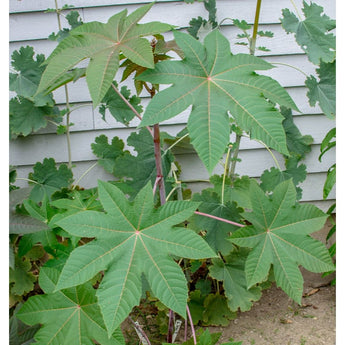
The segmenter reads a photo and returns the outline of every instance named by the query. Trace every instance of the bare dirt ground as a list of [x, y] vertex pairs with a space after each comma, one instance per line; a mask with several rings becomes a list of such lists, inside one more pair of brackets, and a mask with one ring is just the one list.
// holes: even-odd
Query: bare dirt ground
[[[236, 341], [243, 341], [242, 345], [334, 345], [336, 338], [336, 300], [335, 287], [329, 284], [334, 277], [334, 275], [323, 278], [321, 274], [310, 273], [302, 268], [302, 273], [304, 277], [304, 295], [301, 306], [293, 301], [280, 289], [275, 286], [263, 292], [262, 298], [257, 302], [255, 302], [253, 308], [248, 312], [242, 313], [238, 313], [238, 318], [230, 322], [229, 326], [225, 328], [217, 327], [210, 328], [210, 331], [222, 332], [221, 342], [225, 342], [232, 338]], [[331, 226], [328, 221], [324, 228], [312, 236], [324, 242]], [[332, 239], [328, 245], [332, 244]]]
[[225, 328], [216, 327], [210, 328], [210, 332], [222, 332], [221, 342], [225, 342], [232, 338], [236, 341], [243, 341], [242, 345], [331, 345], [335, 344], [336, 331], [335, 328], [335, 286], [329, 286], [313, 287], [320, 285], [320, 276], [311, 277], [308, 273], [309, 278], [305, 283], [305, 296], [302, 300], [302, 306], [300, 306], [289, 298], [282, 290], [275, 287], [263, 292], [263, 296], [260, 301], [256, 302], [251, 310], [245, 313], [239, 313], [237, 319], [230, 322], [230, 325]]

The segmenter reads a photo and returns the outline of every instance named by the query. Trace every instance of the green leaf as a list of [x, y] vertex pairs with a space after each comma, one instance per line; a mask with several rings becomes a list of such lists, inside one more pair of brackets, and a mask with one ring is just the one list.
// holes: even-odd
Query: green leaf
[[323, 192], [323, 198], [326, 199], [333, 188], [336, 182], [336, 163], [329, 168], [329, 169], [327, 173], [327, 177], [324, 185]]
[[36, 344], [43, 345], [49, 344], [56, 345], [64, 344], [79, 345], [92, 345], [94, 340], [103, 345], [124, 345], [125, 343], [121, 332], [119, 329], [112, 333], [108, 336], [96, 298], [96, 290], [88, 283], [68, 289], [52, 293], [50, 287], [55, 285], [60, 271], [51, 269], [46, 272], [43, 267], [42, 270], [46, 275], [41, 281], [42, 288], [47, 290], [47, 294], [34, 296], [29, 299], [18, 312], [17, 317], [28, 325], [34, 325], [39, 323], [43, 325], [35, 335]]
[[250, 30], [252, 26], [245, 21], [246, 20], [233, 19], [233, 24], [240, 29], [244, 31], [246, 30]]
[[93, 153], [99, 158], [98, 162], [104, 169], [110, 173], [114, 174], [114, 171], [116, 164], [115, 162], [118, 157], [123, 156], [124, 152], [124, 144], [122, 140], [117, 137], [114, 137], [111, 142], [111, 144], [108, 143], [108, 139], [105, 135], [101, 135], [95, 138], [95, 143], [92, 143], [91, 146]]
[[234, 117], [238, 125], [250, 134], [252, 138], [262, 140], [268, 145], [282, 153], [287, 154], [285, 135], [282, 125], [283, 118], [275, 108], [267, 101], [265, 97], [276, 103], [296, 109], [295, 105], [285, 90], [275, 81], [268, 77], [258, 75], [253, 71], [271, 69], [272, 65], [254, 56], [244, 54], [232, 55], [228, 41], [217, 29], [205, 37], [204, 46], [189, 35], [174, 31], [176, 42], [184, 52], [185, 59], [181, 61], [163, 61], [157, 64], [154, 69], [143, 72], [138, 78], [152, 83], [173, 84], [170, 88], [156, 94], [147, 107], [140, 126], [152, 125], [168, 119], [180, 113], [193, 103], [192, 111], [188, 120], [188, 130], [190, 134], [191, 141], [210, 174], [223, 154], [229, 140], [230, 131], [228, 111]]
[[283, 125], [286, 135], [287, 146], [289, 151], [293, 156], [297, 155], [299, 159], [305, 158], [307, 153], [311, 152], [311, 145], [313, 142], [313, 138], [309, 135], [302, 135], [300, 131], [294, 122], [291, 109], [288, 109], [284, 107], [281, 107], [281, 113], [284, 117]]
[[20, 49], [13, 52], [11, 58], [12, 58], [11, 65], [16, 71], [16, 73], [10, 73], [10, 78], [9, 89], [16, 92], [18, 96], [26, 97], [36, 105], [42, 107], [47, 105], [52, 106], [55, 104], [51, 94], [47, 95], [39, 94], [34, 97], [38, 87], [42, 74], [45, 69], [45, 65], [42, 65], [45, 60], [45, 58], [43, 54], [36, 55], [36, 61], [34, 58], [34, 49], [30, 46], [22, 46]]
[[238, 251], [232, 252], [230, 256], [226, 258], [226, 263], [219, 259], [212, 260], [212, 264], [209, 268], [210, 276], [218, 280], [223, 281], [223, 285], [225, 290], [225, 294], [227, 298], [227, 305], [231, 311], [236, 311], [239, 309], [243, 312], [251, 309], [253, 302], [259, 300], [261, 296], [261, 288], [256, 286], [249, 288], [247, 286], [246, 278], [244, 268], [247, 255], [247, 250], [239, 249]]
[[47, 230], [49, 229], [48, 225], [44, 222], [25, 215], [14, 213], [16, 212], [10, 212], [9, 229], [9, 233], [12, 234], [27, 234], [35, 232], [39, 232], [43, 230]]
[[[220, 252], [224, 255], [228, 255], [233, 248], [233, 246], [231, 242], [227, 240], [230, 234], [238, 229], [238, 227], [215, 219], [199, 215], [194, 215], [190, 220], [191, 224], [190, 225], [192, 229], [206, 231], [205, 239], [213, 250]], [[194, 194], [192, 199], [193, 201], [202, 202], [198, 209], [201, 212], [218, 217], [236, 222], [240, 222], [241, 218], [238, 210], [235, 204], [231, 202], [226, 202], [222, 203], [218, 194], [214, 192], [206, 190], [203, 190], [201, 195], [199, 194]]]
[[321, 62], [320, 67], [316, 70], [319, 77], [319, 82], [314, 76], [310, 76], [306, 79], [305, 84], [309, 90], [307, 94], [311, 106], [315, 106], [318, 102], [320, 107], [326, 116], [332, 119], [336, 118], [335, 117], [336, 111], [336, 63], [335, 61], [331, 63], [327, 63]]
[[[111, 114], [116, 120], [125, 125], [128, 126], [129, 122], [133, 119], [135, 115], [133, 111], [128, 107], [127, 103], [117, 94], [111, 86], [102, 101], [100, 106], [99, 111], [103, 116], [103, 121], [105, 118], [105, 111], [108, 109]], [[122, 86], [120, 92], [138, 112], [140, 114], [143, 110], [141, 104], [140, 106], [141, 99], [135, 95], [131, 96], [131, 92], [126, 86]], [[114, 86], [118, 87], [117, 83], [113, 82]]]
[[336, 40], [334, 34], [329, 32], [335, 28], [335, 20], [330, 19], [326, 14], [321, 15], [324, 8], [314, 3], [308, 5], [306, 1], [303, 1], [303, 12], [305, 16], [305, 20], [299, 20], [294, 13], [287, 9], [282, 10], [283, 17], [281, 20], [283, 28], [285, 29], [287, 33], [294, 33], [297, 42], [306, 53], [310, 61], [318, 66], [322, 60], [325, 62], [332, 62], [335, 58], [335, 52]]
[[268, 192], [272, 192], [277, 185], [284, 181], [292, 179], [295, 186], [297, 194], [296, 197], [299, 201], [302, 197], [302, 189], [299, 187], [297, 187], [299, 183], [303, 182], [307, 176], [306, 164], [302, 164], [298, 165], [299, 158], [292, 156], [288, 159], [286, 159], [286, 170], [282, 171], [277, 168], [273, 167], [269, 170], [266, 169], [262, 174], [260, 178], [261, 182], [260, 186], [264, 191]]
[[207, 20], [202, 18], [203, 17], [198, 16], [198, 18], [192, 18], [189, 23], [189, 27], [187, 28], [187, 32], [192, 36], [197, 39], [199, 38], [198, 35], [198, 33], [201, 27], [207, 24]]
[[26, 136], [41, 129], [47, 127], [47, 118], [53, 118], [56, 122], [60, 122], [61, 118], [59, 110], [55, 105], [54, 107], [48, 106], [36, 106], [34, 102], [21, 96], [11, 99], [9, 103], [10, 122], [10, 126], [11, 132], [15, 135], [21, 135]]
[[298, 266], [302, 265], [308, 270], [314, 272], [323, 272], [333, 269], [333, 264], [326, 248], [322, 243], [312, 238], [309, 234], [318, 230], [324, 225], [328, 216], [312, 204], [296, 204], [296, 192], [292, 181], [288, 180], [278, 185], [275, 189], [271, 198], [267, 197], [257, 183], [252, 183], [250, 187], [251, 200], [253, 211], [244, 213], [244, 217], [252, 224], [237, 231], [229, 238], [232, 242], [240, 246], [253, 248], [246, 261], [245, 268], [248, 288], [265, 280], [272, 264], [277, 285], [281, 288], [292, 298], [300, 304], [303, 290], [303, 278]]
[[10, 268], [9, 280], [10, 284], [10, 290], [11, 294], [20, 296], [30, 292], [34, 289], [34, 284], [36, 281], [36, 277], [30, 271], [32, 267], [30, 262], [31, 261], [25, 258], [15, 257], [15, 269]]
[[147, 184], [139, 193], [133, 202], [129, 202], [121, 191], [112, 184], [99, 181], [99, 197], [106, 213], [87, 211], [70, 216], [61, 220], [57, 224], [74, 236], [95, 237], [93, 241], [74, 250], [67, 261], [57, 284], [57, 290], [80, 284], [90, 279], [100, 271], [105, 270], [105, 274], [97, 293], [99, 303], [108, 332], [111, 334], [127, 316], [133, 307], [139, 304], [142, 288], [141, 274], [145, 275], [155, 296], [170, 308], [184, 317], [187, 298], [187, 285], [182, 271], [169, 255], [170, 252], [177, 256], [197, 259], [211, 257], [215, 255], [203, 239], [192, 231], [182, 228], [173, 227], [192, 215], [198, 204], [192, 202], [182, 201], [168, 202], [158, 209], [153, 208], [153, 193], [151, 185]]
[[[114, 164], [114, 176], [121, 178], [126, 177], [126, 184], [133, 190], [135, 195], [140, 189], [142, 189], [150, 180], [153, 186], [157, 175], [154, 151], [154, 142], [152, 137], [146, 128], [142, 128], [138, 133], [134, 132], [128, 137], [127, 142], [128, 146], [132, 146], [137, 153], [136, 156], [127, 151], [121, 156], [119, 156]], [[174, 158], [170, 151], [165, 152], [161, 150], [163, 174], [165, 178], [170, 171], [172, 162], [174, 161]], [[165, 180], [166, 191], [169, 192], [169, 185]], [[161, 140], [161, 144], [163, 144], [163, 140]]]
[[[336, 146], [336, 128], [334, 127], [327, 133], [322, 142], [321, 145], [320, 149], [321, 153], [318, 159], [321, 163], [322, 156], [328, 151], [332, 148]], [[334, 141], [332, 141], [330, 140], [334, 139]]]
[[9, 324], [10, 327], [9, 342], [12, 345], [28, 345], [34, 342], [34, 335], [38, 330], [41, 327], [38, 325], [31, 327], [28, 326], [18, 319], [16, 315], [21, 304], [19, 304], [16, 308], [13, 315], [10, 317]]
[[86, 72], [86, 78], [92, 100], [95, 108], [100, 103], [106, 94], [119, 67], [119, 56], [120, 52], [132, 61], [137, 64], [150, 68], [154, 68], [152, 49], [148, 40], [142, 38], [142, 36], [147, 36], [167, 31], [171, 29], [171, 25], [158, 22], [151, 22], [143, 24], [137, 24], [140, 19], [149, 11], [153, 4], [151, 3], [139, 8], [127, 16], [127, 8], [111, 17], [106, 24], [98, 22], [85, 23], [70, 31], [69, 36], [59, 43], [57, 47], [50, 56], [47, 61], [48, 65], [42, 77], [39, 87], [38, 92], [42, 92], [59, 79], [66, 72], [83, 60], [89, 58], [90, 59]]
[[206, 325], [221, 326], [226, 326], [229, 324], [229, 320], [236, 318], [236, 313], [229, 310], [227, 304], [226, 298], [219, 294], [209, 294], [206, 298], [204, 302], [205, 310], [203, 320]]
[[[64, 17], [67, 19], [68, 23], [71, 27], [71, 29], [73, 29], [83, 24], [83, 22], [79, 15], [78, 11], [71, 11]], [[53, 33], [47, 38], [51, 40], [59, 42], [65, 38], [69, 36], [70, 30], [69, 28], [64, 28], [61, 30], [59, 30], [57, 34]]]
[[29, 179], [36, 182], [30, 194], [30, 199], [37, 202], [41, 201], [46, 195], [49, 199], [53, 193], [59, 190], [64, 187], [68, 187], [72, 183], [73, 179], [73, 175], [71, 170], [65, 164], [61, 164], [57, 169], [55, 161], [53, 158], [44, 158], [43, 163], [37, 162], [33, 168], [33, 173], [29, 173]]

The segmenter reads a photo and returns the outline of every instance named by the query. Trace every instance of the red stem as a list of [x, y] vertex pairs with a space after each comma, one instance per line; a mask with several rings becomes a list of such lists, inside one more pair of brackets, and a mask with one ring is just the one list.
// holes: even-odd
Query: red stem
[[166, 201], [166, 195], [164, 181], [162, 167], [161, 153], [160, 142], [160, 134], [159, 125], [155, 123], [154, 128], [154, 150], [156, 166], [156, 174], [157, 178], [156, 180], [159, 188], [161, 205], [163, 205]]
[[245, 225], [238, 223], [222, 218], [208, 214], [197, 211], [194, 212], [194, 213], [199, 215], [207, 217], [218, 220], [224, 222], [240, 227], [245, 227]]
[[193, 336], [194, 345], [196, 345], [197, 344], [196, 335], [193, 323], [192, 317], [189, 309], [188, 304], [187, 304], [186, 308], [188, 317], [190, 322], [192, 334]]

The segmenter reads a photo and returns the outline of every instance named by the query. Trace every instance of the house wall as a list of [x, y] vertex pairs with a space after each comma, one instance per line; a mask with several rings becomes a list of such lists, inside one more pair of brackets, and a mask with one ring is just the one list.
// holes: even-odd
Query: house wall
[[[274, 39], [261, 38], [258, 44], [268, 47], [271, 52], [260, 52], [256, 54], [269, 62], [282, 63], [264, 74], [273, 77], [285, 87], [301, 111], [293, 113], [296, 124], [302, 133], [311, 135], [314, 139], [311, 152], [304, 161], [307, 166], [308, 176], [302, 185], [303, 191], [302, 201], [311, 202], [326, 210], [335, 198], [334, 189], [326, 202], [322, 200], [322, 192], [327, 170], [335, 160], [335, 151], [329, 151], [319, 163], [320, 144], [325, 135], [336, 124], [323, 114], [319, 107], [311, 107], [306, 96], [307, 91], [304, 85], [305, 77], [301, 72], [284, 64], [293, 65], [308, 74], [315, 74], [315, 66], [310, 63], [304, 53], [296, 43], [293, 35], [287, 35], [280, 25], [281, 9], [286, 8], [294, 10], [291, 0], [272, 1], [263, 0], [260, 18], [260, 30], [271, 30], [274, 34]], [[72, 158], [74, 166], [73, 171], [76, 181], [96, 160], [90, 145], [98, 135], [105, 134], [110, 138], [118, 136], [125, 141], [127, 136], [136, 129], [137, 121], [126, 127], [116, 122], [110, 115], [106, 113], [106, 122], [102, 120], [97, 108], [93, 109], [90, 96], [84, 79], [68, 86], [70, 103], [84, 106], [71, 113], [71, 122], [75, 124], [71, 129]], [[32, 45], [36, 53], [43, 53], [47, 57], [55, 47], [57, 43], [47, 40], [50, 33], [59, 31], [56, 14], [43, 12], [48, 8], [55, 8], [55, 0], [10, 0], [10, 54], [22, 46]], [[67, 162], [67, 146], [65, 136], [56, 136], [54, 126], [49, 126], [32, 135], [16, 139], [10, 142], [10, 164], [17, 167], [18, 177], [27, 177], [36, 161], [41, 161], [46, 157], [52, 157], [59, 163]], [[208, 14], [201, 3], [187, 4], [182, 1], [158, 0], [141, 22], [157, 20], [179, 26], [183, 30], [187, 27], [190, 19], [199, 16], [207, 18]], [[106, 22], [110, 16], [126, 8], [131, 12], [148, 1], [140, 0], [73, 0], [65, 2], [61, 0], [57, 2], [61, 8], [65, 3], [73, 4], [80, 14], [84, 22], [96, 20]], [[274, 166], [274, 162], [268, 151], [257, 142], [244, 138], [241, 142], [239, 157], [243, 160], [237, 166], [237, 172], [241, 175], [247, 175], [258, 178], [264, 170]], [[218, 20], [228, 17], [241, 19], [253, 24], [256, 0], [217, 0]], [[208, 180], [208, 174], [202, 163], [194, 153], [183, 152], [175, 156], [182, 167], [181, 179], [185, 181]], [[163, 123], [161, 130], [174, 135], [186, 126], [189, 110]], [[112, 176], [107, 173], [98, 165], [93, 169], [80, 181], [80, 185], [87, 188], [97, 185], [97, 179], [111, 180]], [[245, 47], [234, 44], [239, 30], [226, 21], [221, 31], [230, 39], [232, 53], [247, 52]], [[335, 18], [335, 0], [318, 0], [317, 3], [323, 6], [328, 17]], [[53, 93], [56, 101], [62, 108], [65, 102], [64, 90], [62, 88]], [[200, 182], [189, 182], [193, 190], [199, 190], [205, 185]], [[142, 102], [144, 106], [149, 102], [149, 94], [142, 93]], [[221, 174], [223, 169], [219, 165], [214, 172]], [[303, 1], [295, 0], [297, 7], [301, 8]], [[25, 181], [17, 181], [16, 185], [25, 186]], [[134, 91], [133, 86], [128, 82], [123, 83]], [[167, 39], [172, 38], [172, 33], [167, 33]], [[279, 161], [282, 166], [284, 161], [277, 155]], [[62, 25], [67, 27], [63, 20]]]

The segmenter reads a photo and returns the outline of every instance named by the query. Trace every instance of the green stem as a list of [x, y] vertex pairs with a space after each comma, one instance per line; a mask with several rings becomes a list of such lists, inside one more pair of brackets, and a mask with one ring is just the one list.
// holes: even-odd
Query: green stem
[[258, 142], [260, 142], [267, 150], [271, 155], [277, 167], [281, 172], [282, 170], [280, 166], [278, 161], [269, 147], [263, 142], [258, 140]]
[[86, 175], [87, 174], [96, 166], [97, 166], [98, 162], [95, 163], [86, 170], [79, 178], [75, 183], [72, 189], [73, 190], [75, 189], [78, 184]]
[[230, 170], [229, 174], [231, 181], [232, 182], [233, 182], [233, 178], [235, 174], [235, 169], [238, 157], [240, 144], [241, 138], [243, 136], [236, 133], [236, 138], [234, 146], [232, 149], [234, 148], [234, 151], [232, 157], [232, 161]]
[[[69, 97], [67, 85], [64, 85], [66, 104], [67, 111], [66, 118], [66, 137], [67, 141], [68, 161], [68, 168], [71, 169], [72, 167], [71, 143], [70, 138], [70, 113], [71, 113], [69, 101]], [[60, 17], [61, 14], [59, 9], [57, 0], [55, 0], [55, 4], [57, 17], [59, 30], [62, 30], [62, 27]]]
[[180, 142], [184, 139], [189, 136], [189, 133], [186, 134], [180, 138], [174, 143], [169, 147], [166, 149], [164, 153], [168, 151], [169, 150], [170, 150]]
[[293, 0], [290, 0], [290, 1], [294, 7], [297, 14], [301, 22], [303, 20], [300, 14], [296, 5]]
[[253, 34], [251, 39], [250, 48], [250, 54], [253, 55], [254, 55], [255, 51], [257, 34], [259, 22], [259, 18], [261, 6], [261, 0], [257, 0], [257, 3], [255, 17], [253, 29]]
[[21, 180], [29, 182], [36, 184], [40, 185], [38, 184], [41, 184], [36, 181], [26, 178], [16, 178], [16, 180]]
[[226, 157], [225, 165], [224, 169], [222, 185], [221, 202], [222, 205], [224, 205], [224, 199], [225, 183], [226, 175], [227, 177], [229, 169], [230, 155], [232, 146], [230, 145], [229, 145]]
[[305, 73], [305, 72], [298, 68], [292, 65], [285, 63], [271, 62], [271, 64], [278, 65], [282, 65], [287, 66], [296, 70], [303, 74], [304, 76], [309, 77], [309, 75]]

